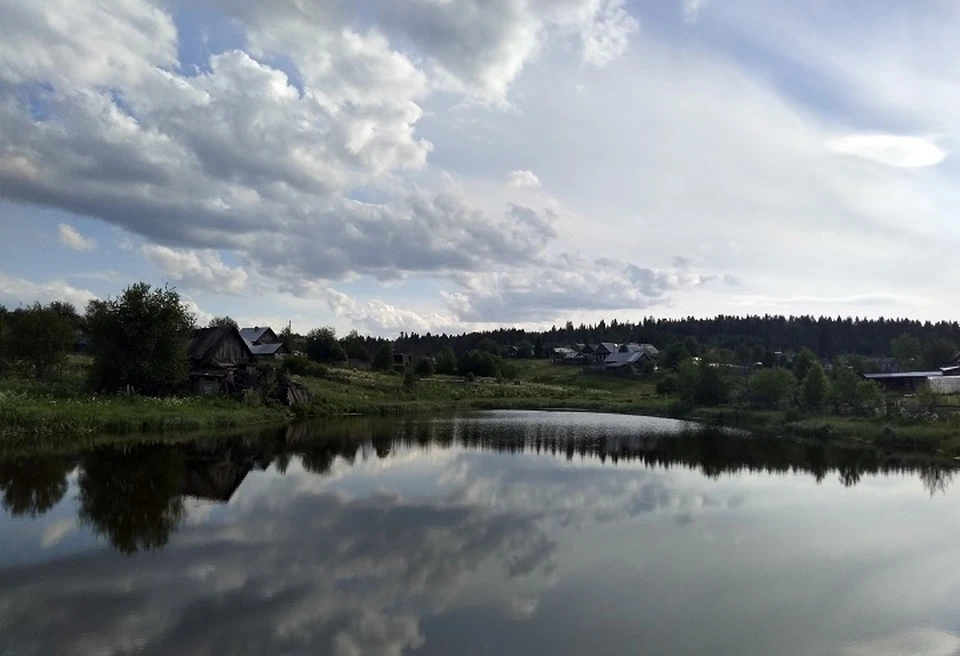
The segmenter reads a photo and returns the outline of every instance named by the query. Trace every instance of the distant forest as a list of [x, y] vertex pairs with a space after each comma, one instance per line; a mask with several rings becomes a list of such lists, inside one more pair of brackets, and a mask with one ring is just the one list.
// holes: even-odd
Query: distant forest
[[647, 318], [640, 322], [601, 321], [597, 324], [575, 326], [571, 323], [542, 332], [508, 328], [457, 335], [402, 333], [395, 343], [395, 351], [417, 355], [431, 355], [448, 346], [459, 354], [475, 348], [487, 338], [503, 347], [514, 346], [529, 350], [530, 355], [546, 355], [552, 347], [578, 343], [606, 341], [620, 343], [629, 342], [650, 343], [662, 350], [676, 342], [690, 343], [690, 337], [703, 347], [739, 351], [748, 348], [758, 354], [767, 351], [799, 352], [806, 347], [826, 360], [850, 353], [877, 359], [891, 356], [891, 342], [905, 334], [917, 339], [924, 350], [933, 348], [941, 354], [960, 346], [960, 325], [956, 322], [923, 322], [905, 319], [816, 318], [811, 316], [720, 316], [712, 318], [687, 318], [679, 319]]

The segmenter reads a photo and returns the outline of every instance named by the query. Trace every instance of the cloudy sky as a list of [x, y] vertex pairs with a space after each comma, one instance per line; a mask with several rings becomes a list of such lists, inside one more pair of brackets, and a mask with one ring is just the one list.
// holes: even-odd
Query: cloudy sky
[[300, 331], [321, 324], [389, 335], [402, 331], [452, 331], [506, 324], [536, 326], [614, 318], [778, 312], [948, 319], [957, 276], [957, 126], [960, 5], [943, 0], [912, 4], [897, 1], [627, 0], [100, 0], [0, 1], [0, 304], [63, 299], [78, 303], [115, 294], [133, 280], [174, 284], [202, 319], [227, 312], [244, 323], [292, 323]]

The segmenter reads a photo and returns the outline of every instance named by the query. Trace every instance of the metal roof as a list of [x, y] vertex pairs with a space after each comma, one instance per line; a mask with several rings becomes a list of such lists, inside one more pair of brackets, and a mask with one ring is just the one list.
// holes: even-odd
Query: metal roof
[[905, 372], [883, 373], [871, 373], [863, 374], [864, 378], [869, 380], [886, 379], [911, 378], [918, 378], [939, 377], [943, 375], [941, 371], [937, 370], [938, 371], [917, 371]]
[[249, 328], [249, 327], [240, 329], [239, 331], [242, 338], [249, 343], [257, 342], [270, 328], [268, 327], [262, 327], [256, 326], [258, 327]]

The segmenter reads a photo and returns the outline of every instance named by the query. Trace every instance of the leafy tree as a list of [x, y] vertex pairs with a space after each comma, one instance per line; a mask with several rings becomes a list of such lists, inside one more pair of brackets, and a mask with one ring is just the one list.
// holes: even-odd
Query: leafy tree
[[693, 400], [698, 404], [709, 406], [718, 405], [726, 402], [729, 397], [729, 386], [722, 372], [722, 368], [710, 362], [705, 358], [698, 364], [699, 376], [697, 381]]
[[941, 396], [929, 383], [925, 383], [916, 391], [915, 398], [921, 408], [931, 412], [935, 410], [940, 401]]
[[393, 368], [394, 360], [394, 354], [393, 345], [389, 342], [384, 342], [378, 347], [371, 365], [374, 370], [383, 371], [388, 371]]
[[476, 350], [489, 353], [495, 355], [499, 355], [501, 352], [501, 348], [499, 344], [491, 338], [488, 337], [481, 340], [477, 346]]
[[797, 380], [793, 373], [786, 369], [780, 368], [760, 369], [751, 376], [749, 383], [750, 394], [755, 403], [768, 407], [777, 407], [793, 399], [797, 386]]
[[415, 368], [415, 373], [421, 377], [429, 377], [433, 375], [435, 370], [435, 367], [433, 359], [428, 357], [423, 357], [418, 359]]
[[127, 288], [119, 297], [100, 301], [92, 301], [88, 304], [86, 323], [92, 339], [91, 351], [95, 360], [90, 374], [94, 388], [116, 391], [129, 385], [142, 393], [151, 394], [170, 393], [186, 381], [189, 371], [187, 344], [194, 325], [194, 318], [175, 290], [167, 287], [155, 289], [145, 283], [137, 283]]
[[307, 333], [305, 347], [305, 351], [308, 357], [316, 362], [323, 363], [336, 363], [343, 362], [347, 356], [343, 348], [337, 340], [335, 330], [329, 327], [323, 327], [314, 329]]
[[957, 352], [956, 345], [945, 339], [941, 338], [928, 342], [923, 348], [923, 359], [924, 367], [929, 370], [936, 370], [946, 365], [952, 361]]
[[364, 338], [355, 330], [351, 330], [345, 337], [339, 340], [348, 358], [359, 360], [367, 360], [369, 357]]
[[800, 390], [800, 400], [803, 407], [809, 410], [815, 410], [821, 408], [827, 398], [829, 387], [829, 382], [823, 368], [819, 362], [815, 362], [811, 367], [802, 382]]
[[292, 328], [289, 324], [280, 331], [278, 336], [281, 342], [290, 353], [294, 353], [298, 351], [296, 347], [297, 336], [292, 332]]
[[890, 341], [890, 350], [897, 362], [898, 366], [901, 370], [909, 370], [916, 367], [921, 354], [921, 346], [919, 340], [914, 336], [908, 333], [904, 333]]
[[469, 374], [485, 377], [495, 377], [500, 375], [501, 365], [502, 361], [500, 357], [489, 352], [477, 350], [472, 350], [467, 352], [459, 359], [457, 368], [459, 373], [465, 376]]
[[47, 378], [65, 359], [73, 343], [76, 312], [67, 304], [52, 304], [45, 306], [35, 304], [27, 308], [18, 309], [11, 313], [8, 320], [9, 324], [5, 346], [11, 360], [23, 362], [29, 365], [37, 379]]
[[883, 391], [878, 384], [873, 381], [867, 380], [860, 380], [857, 386], [857, 397], [859, 408], [863, 411], [871, 414], [881, 407], [884, 401], [884, 395]]
[[693, 357], [701, 356], [702, 352], [701, 347], [696, 338], [692, 336], [686, 336], [682, 343], [687, 352]]
[[740, 344], [736, 350], [736, 362], [742, 366], [746, 366], [752, 363], [753, 352], [751, 348], [745, 344]]
[[676, 366], [677, 390], [681, 399], [687, 402], [693, 402], [696, 394], [700, 379], [700, 368], [689, 356]]
[[546, 357], [546, 352], [543, 345], [541, 337], [538, 335], [536, 338], [534, 345], [533, 354], [535, 358], [540, 359]]
[[456, 373], [457, 365], [457, 359], [452, 349], [448, 348], [442, 348], [436, 356], [436, 372], [441, 374], [450, 375]]
[[661, 352], [658, 358], [658, 362], [661, 368], [673, 370], [677, 369], [682, 362], [690, 358], [692, 356], [682, 342], [674, 342]]
[[760, 359], [761, 364], [763, 368], [772, 368], [778, 365], [778, 358], [776, 352], [770, 349], [766, 349], [763, 353]]
[[819, 363], [817, 356], [809, 349], [805, 347], [800, 353], [794, 366], [794, 372], [798, 380], [804, 380], [814, 365]]
[[669, 374], [662, 377], [656, 382], [656, 393], [660, 396], [671, 396], [677, 394], [679, 390], [679, 382], [677, 374]]
[[238, 324], [231, 316], [226, 315], [224, 316], [219, 316], [212, 318], [208, 324], [208, 327], [214, 328], [215, 327], [228, 327], [239, 328]]
[[859, 405], [858, 386], [861, 379], [853, 370], [845, 367], [836, 368], [833, 382], [830, 392], [830, 400], [838, 413], [844, 406], [855, 410], [859, 410]]

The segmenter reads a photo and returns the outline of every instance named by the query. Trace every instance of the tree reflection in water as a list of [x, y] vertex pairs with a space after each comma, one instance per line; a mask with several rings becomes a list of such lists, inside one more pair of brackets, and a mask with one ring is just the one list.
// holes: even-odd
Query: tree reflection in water
[[99, 449], [83, 457], [79, 479], [79, 516], [81, 521], [91, 526], [96, 533], [107, 537], [116, 549], [127, 555], [163, 547], [186, 514], [180, 489], [185, 473], [183, 449], [173, 446], [149, 445], [126, 449]]
[[28, 514], [32, 517], [47, 512], [62, 499], [68, 489], [67, 476], [74, 466], [72, 460], [61, 457], [30, 457], [7, 461], [0, 461], [0, 489], [3, 493], [2, 506], [14, 516]]
[[819, 483], [834, 471], [843, 486], [856, 486], [865, 474], [916, 473], [931, 496], [947, 492], [955, 470], [947, 460], [902, 457], [859, 446], [830, 447], [822, 443], [735, 435], [707, 427], [669, 435], [641, 433], [628, 429], [588, 431], [560, 424], [489, 423], [469, 421], [360, 419], [343, 422], [308, 422], [226, 438], [204, 440], [183, 444], [156, 444], [97, 449], [72, 458], [59, 455], [0, 461], [0, 486], [5, 510], [14, 515], [40, 515], [55, 506], [66, 495], [68, 474], [79, 461], [79, 518], [123, 553], [131, 554], [163, 547], [185, 517], [184, 496], [220, 502], [229, 500], [251, 470], [272, 468], [283, 476], [296, 456], [305, 471], [326, 476], [339, 460], [349, 467], [361, 453], [364, 458], [388, 458], [399, 449], [443, 449], [456, 448], [514, 453], [531, 452], [546, 457], [595, 458], [604, 463], [637, 462], [660, 469], [680, 468], [697, 470], [710, 479], [747, 472], [783, 473], [807, 472]]

